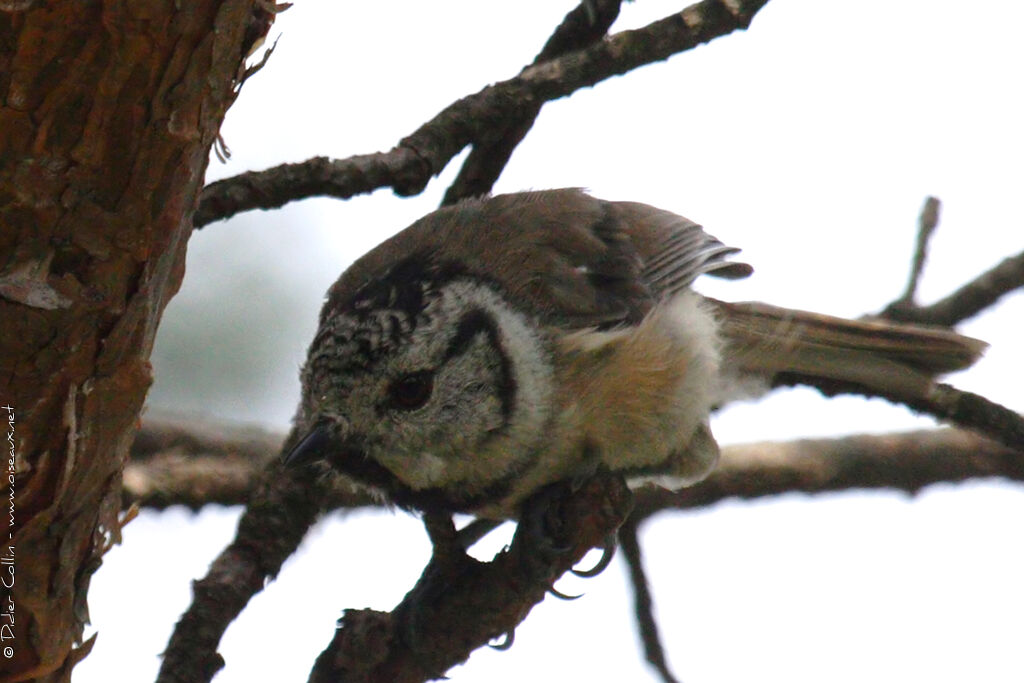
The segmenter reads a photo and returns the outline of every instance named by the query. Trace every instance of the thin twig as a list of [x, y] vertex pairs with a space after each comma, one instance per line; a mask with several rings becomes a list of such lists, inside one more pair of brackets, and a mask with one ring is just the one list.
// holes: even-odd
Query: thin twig
[[355, 156], [341, 161], [320, 157], [296, 164], [287, 164], [259, 172], [251, 172], [209, 184], [203, 191], [193, 224], [198, 228], [246, 210], [276, 208], [292, 201], [313, 196], [348, 197], [390, 185], [398, 195], [415, 195], [466, 146], [487, 139], [490, 131], [503, 128], [532, 111], [538, 104], [567, 96], [578, 90], [646, 64], [656, 62], [747, 26], [768, 0], [705, 0], [643, 28], [620, 32], [603, 41], [528, 68], [514, 78], [495, 84], [452, 104], [388, 152]]
[[634, 611], [646, 658], [665, 683], [677, 683], [677, 680], [669, 668], [653, 611], [653, 600], [643, 565], [642, 551], [638, 538], [638, 527], [639, 521], [631, 516], [619, 529], [618, 536], [621, 549], [629, 570], [630, 580], [634, 593]]
[[1024, 453], [1024, 416], [984, 397], [974, 393], [958, 389], [947, 384], [937, 384], [933, 393], [920, 402], [908, 402], [908, 406], [962, 427], [970, 429], [1002, 443], [1008, 447]]
[[1024, 251], [1016, 255], [1005, 259], [997, 265], [934, 304], [924, 306], [902, 307], [888, 307], [881, 315], [894, 321], [927, 324], [951, 327], [989, 308], [1005, 295], [1024, 287]]
[[927, 258], [928, 243], [938, 224], [941, 204], [937, 198], [927, 197], [919, 217], [916, 247], [911, 266], [907, 287], [903, 294], [883, 309], [877, 316], [899, 322], [951, 327], [979, 313], [993, 305], [1006, 294], [1024, 286], [1024, 252], [1008, 258], [941, 300], [928, 306], [919, 306], [916, 301], [916, 292]]
[[929, 195], [925, 201], [919, 216], [916, 245], [906, 288], [902, 296], [889, 306], [915, 306], [917, 288], [926, 262], [929, 242], [938, 224], [942, 202], [938, 199]]

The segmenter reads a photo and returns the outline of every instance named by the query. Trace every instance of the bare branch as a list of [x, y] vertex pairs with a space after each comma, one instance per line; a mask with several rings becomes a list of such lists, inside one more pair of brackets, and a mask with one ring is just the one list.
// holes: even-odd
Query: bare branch
[[[466, 660], [473, 650], [511, 632], [543, 598], [556, 580], [618, 527], [629, 513], [633, 498], [623, 480], [615, 475], [598, 475], [575, 490], [568, 486], [555, 498], [546, 497], [539, 519], [520, 522], [510, 547], [485, 564], [457, 551], [453, 554], [441, 551], [434, 533], [435, 554], [416, 586], [390, 615], [370, 610], [347, 610], [329, 647], [320, 655], [309, 680], [314, 683], [343, 680], [349, 683], [412, 683], [441, 677], [449, 668]], [[450, 542], [455, 542], [454, 528], [450, 528]]]
[[927, 258], [928, 244], [938, 224], [941, 206], [940, 200], [934, 197], [928, 196], [925, 201], [919, 217], [916, 245], [906, 289], [899, 299], [893, 302], [890, 307], [914, 306], [919, 283]]
[[[937, 481], [958, 481], [973, 477], [999, 476], [1023, 480], [1015, 451], [983, 437], [953, 429], [903, 433], [725, 447], [722, 466], [724, 472], [741, 462], [750, 481], [742, 492], [722, 494], [749, 497], [778, 494], [788, 489], [779, 487], [776, 465], [766, 466], [763, 453], [798, 452], [808, 461], [829, 461], [838, 452], [851, 453], [853, 472], [873, 472], [872, 478], [846, 478], [843, 485], [824, 489], [870, 487], [883, 487], [912, 490]], [[240, 434], [231, 427], [223, 427], [223, 444], [209, 440], [209, 433], [198, 438], [187, 433], [188, 423], [146, 422], [138, 435], [124, 479], [124, 496], [127, 503], [160, 509], [170, 505], [181, 504], [196, 508], [206, 504], [238, 504], [249, 500], [265, 466], [278, 456], [281, 437], [265, 433], [260, 436], [248, 427]], [[324, 508], [333, 509], [375, 505], [367, 494], [332, 490]], [[237, 443], [266, 443], [266, 449], [240, 456]], [[715, 474], [697, 490], [718, 489], [720, 474]], [[164, 450], [149, 450], [173, 433], [179, 432]], [[886, 482], [885, 471], [873, 471], [884, 464], [885, 468], [900, 465]], [[908, 479], [923, 482], [910, 489], [905, 484]], [[700, 504], [711, 504], [721, 498], [713, 497]]]
[[[248, 502], [263, 473], [279, 456], [284, 436], [255, 426], [213, 422], [202, 418], [148, 413], [135, 438], [123, 476], [123, 504], [126, 508], [133, 504], [143, 507], [162, 509], [172, 505], [183, 505], [195, 510], [207, 504], [235, 505]], [[324, 504], [331, 509], [360, 507], [376, 504], [367, 493], [353, 490], [332, 489]]]
[[1008, 258], [938, 302], [927, 306], [918, 305], [915, 299], [917, 287], [927, 258], [927, 245], [938, 224], [941, 203], [935, 197], [928, 197], [920, 213], [916, 247], [906, 290], [900, 297], [891, 303], [878, 315], [893, 321], [951, 327], [981, 312], [994, 304], [1003, 296], [1024, 285], [1024, 252]]
[[193, 601], [176, 625], [164, 654], [156, 683], [194, 683], [211, 680], [224, 663], [216, 648], [226, 628], [240, 613], [251, 597], [261, 590], [268, 579], [275, 577], [285, 559], [292, 555], [321, 510], [324, 492], [316, 478], [299, 479], [304, 473], [284, 470], [272, 465], [265, 470], [240, 521], [235, 539], [219, 555], [204, 578], [193, 583]]
[[640, 520], [635, 516], [631, 516], [619, 529], [618, 537], [623, 556], [627, 564], [634, 593], [634, 607], [637, 624], [644, 648], [646, 659], [657, 672], [665, 683], [678, 683], [667, 663], [653, 611], [653, 600], [643, 565], [642, 552], [638, 537], [638, 525]]
[[[1024, 481], [1024, 454], [967, 432], [947, 430], [724, 447], [721, 465], [703, 484], [675, 493], [649, 487], [638, 492], [637, 521], [662, 509], [706, 506], [729, 497], [751, 498], [793, 491], [819, 492], [872, 487], [893, 488], [913, 492], [938, 481], [959, 481], [973, 477], [999, 476]], [[215, 650], [225, 629], [294, 551], [320, 510], [359, 504], [332, 494], [330, 502], [317, 481], [295, 481], [273, 464], [277, 451], [271, 450], [249, 461], [271, 460], [271, 465], [258, 481], [234, 541], [218, 557], [207, 576], [194, 584], [193, 603], [178, 624], [167, 648], [159, 682], [208, 681], [224, 663]], [[393, 637], [391, 615], [348, 612], [342, 649], [359, 646], [366, 629], [378, 634], [371, 623], [387, 624], [386, 637]], [[160, 461], [160, 456], [152, 454], [131, 464], [141, 468]], [[203, 444], [203, 439], [174, 438], [174, 444]], [[147, 435], [145, 426], [140, 441], [158, 444], [161, 440]], [[171, 486], [163, 492], [162, 504], [172, 503], [167, 492], [178, 489]], [[478, 636], [488, 630], [477, 622]], [[186, 462], [189, 456], [180, 450], [178, 455]]]
[[918, 403], [908, 403], [909, 407], [934, 416], [962, 427], [970, 429], [1002, 443], [1013, 450], [1024, 451], [1024, 416], [974, 393], [961, 390], [946, 384], [937, 384], [934, 393]]
[[773, 380], [773, 386], [805, 385], [815, 388], [828, 397], [844, 394], [883, 398], [893, 403], [905, 405], [918, 412], [959, 427], [971, 430], [1001, 443], [1012, 449], [1024, 448], [1024, 416], [1012, 410], [974, 393], [957, 389], [947, 384], [937, 383], [925, 394], [914, 396], [898, 393], [887, 393], [880, 387], [872, 387], [870, 391], [859, 385], [812, 376], [786, 372], [777, 374]]
[[818, 493], [862, 488], [883, 488], [915, 493], [927, 485], [939, 482], [957, 482], [979, 477], [1000, 477], [1024, 482], [1024, 449], [1013, 449], [967, 431], [941, 429], [882, 435], [861, 435], [830, 439], [811, 439], [777, 443], [767, 442], [724, 447], [719, 465], [708, 479], [693, 487], [674, 492], [652, 487], [638, 491], [634, 517], [643, 518], [661, 510], [704, 507], [729, 498], [750, 499], [790, 492]]
[[880, 315], [894, 321], [929, 324], [943, 326], [952, 326], [981, 312], [994, 304], [1005, 295], [1024, 286], [1024, 251], [1014, 256], [1008, 258], [941, 300], [928, 306], [900, 306], [893, 304], [886, 308]]
[[[442, 203], [446, 205], [455, 203], [462, 199], [487, 194], [508, 162], [512, 152], [530, 129], [539, 113], [543, 103], [537, 103], [532, 109], [504, 127], [491, 132], [489, 140], [479, 140], [475, 142], [457, 177], [447, 191]], [[622, 0], [586, 0], [568, 14], [533, 61], [533, 65], [556, 58], [572, 51], [582, 49], [601, 39], [618, 16]]]
[[251, 172], [212, 183], [205, 188], [193, 220], [196, 228], [246, 210], [276, 208], [292, 201], [313, 196], [349, 197], [391, 185], [399, 196], [417, 194], [464, 146], [489, 139], [490, 132], [527, 118], [536, 107], [640, 66], [662, 60], [733, 31], [746, 28], [767, 0], [705, 0], [641, 29], [621, 32], [592, 46], [528, 68], [514, 78], [495, 84], [452, 104], [388, 152], [355, 156], [342, 161], [319, 157], [297, 164], [286, 164], [260, 172]]
[[262, 471], [278, 452], [284, 436], [255, 427], [218, 423], [193, 417], [182, 417], [151, 412], [147, 414], [133, 442], [123, 476], [123, 503], [126, 507], [131, 504], [159, 509], [172, 505], [183, 505], [195, 509], [210, 503], [229, 505], [246, 503]]

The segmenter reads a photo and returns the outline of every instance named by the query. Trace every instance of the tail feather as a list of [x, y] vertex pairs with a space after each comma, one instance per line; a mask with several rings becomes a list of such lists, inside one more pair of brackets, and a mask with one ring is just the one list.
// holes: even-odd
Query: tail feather
[[752, 302], [732, 303], [712, 301], [718, 315], [723, 342], [723, 366], [741, 377], [752, 375], [770, 380], [781, 373], [852, 384], [894, 398], [912, 398], [922, 396], [933, 387], [935, 376], [969, 367], [980, 357], [987, 345], [982, 341], [961, 335], [947, 329], [876, 321], [857, 321]]

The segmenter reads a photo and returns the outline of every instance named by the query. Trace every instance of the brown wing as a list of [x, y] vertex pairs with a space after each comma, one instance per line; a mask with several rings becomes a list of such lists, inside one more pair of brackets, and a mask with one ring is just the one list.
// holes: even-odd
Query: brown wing
[[679, 215], [644, 204], [617, 201], [614, 206], [621, 223], [629, 234], [643, 261], [642, 277], [659, 297], [667, 296], [691, 285], [698, 276], [705, 273], [732, 279], [745, 277], [751, 274], [753, 268], [745, 263], [729, 261], [728, 257], [740, 251], [736, 248], [729, 247], [704, 231], [701, 226]]
[[737, 250], [726, 247], [688, 220], [641, 204], [605, 202], [574, 188], [504, 195], [466, 202], [431, 213], [355, 262], [332, 289], [326, 310], [349, 303], [360, 291], [383, 281], [468, 276], [491, 282], [545, 323], [566, 328], [605, 327], [639, 322], [657, 300], [688, 285], [703, 272], [739, 277], [750, 272], [749, 266], [727, 262], [724, 258]]

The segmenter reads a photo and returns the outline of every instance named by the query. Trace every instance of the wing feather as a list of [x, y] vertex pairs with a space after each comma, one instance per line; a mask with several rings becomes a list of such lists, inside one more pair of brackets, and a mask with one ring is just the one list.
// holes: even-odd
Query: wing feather
[[701, 226], [681, 216], [643, 204], [619, 201], [615, 207], [640, 254], [643, 264], [640, 276], [651, 288], [658, 298], [664, 298], [690, 286], [702, 273], [733, 279], [748, 276], [753, 270], [748, 264], [729, 260], [739, 249], [727, 246], [713, 236], [705, 232]]

